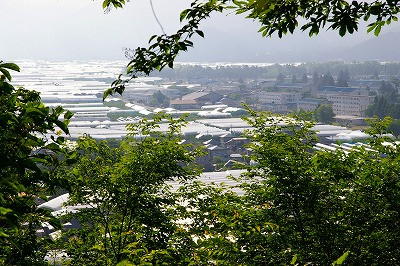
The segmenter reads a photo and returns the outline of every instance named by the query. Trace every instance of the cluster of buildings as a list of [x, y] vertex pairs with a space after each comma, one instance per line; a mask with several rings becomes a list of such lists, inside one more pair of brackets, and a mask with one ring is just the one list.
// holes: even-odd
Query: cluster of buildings
[[[194, 137], [205, 146], [206, 155], [199, 159], [207, 172], [211, 171], [230, 168], [237, 163], [245, 162], [248, 151], [244, 147], [247, 141], [241, 135], [250, 126], [240, 118], [247, 114], [242, 105], [243, 101], [253, 109], [264, 110], [285, 114], [297, 110], [313, 111], [322, 104], [331, 104], [338, 121], [350, 121], [363, 122], [364, 111], [373, 102], [373, 96], [369, 96], [365, 86], [378, 90], [379, 83], [355, 83], [350, 87], [325, 87], [315, 90], [310, 83], [286, 84], [277, 84], [274, 79], [259, 81], [248, 80], [244, 82], [225, 80], [196, 80], [197, 83], [166, 81], [156, 77], [141, 78], [129, 84], [121, 97], [102, 99], [102, 94], [117, 75], [123, 71], [124, 62], [102, 62], [98, 61], [76, 62], [66, 62], [24, 61], [19, 63], [23, 71], [15, 76], [16, 84], [39, 91], [45, 104], [51, 107], [60, 105], [75, 113], [69, 125], [70, 137], [74, 139], [84, 135], [89, 135], [97, 139], [121, 139], [127, 134], [126, 125], [139, 121], [141, 117], [149, 117], [155, 113], [162, 112], [177, 116], [187, 113], [191, 115], [187, 126], [183, 130], [184, 136], [190, 138]], [[333, 142], [337, 139], [347, 139], [363, 137], [360, 132], [354, 132], [344, 127], [337, 127], [330, 125], [318, 125], [316, 129], [323, 143]], [[157, 92], [162, 92], [169, 100], [169, 106], [151, 106], [149, 103]], [[165, 130], [167, 125], [163, 125], [160, 130]], [[274, 85], [274, 91], [269, 90]]]
[[[322, 104], [326, 104], [331, 105], [335, 115], [340, 116], [354, 116], [363, 117], [366, 110], [373, 102], [374, 96], [369, 96], [367, 91], [361, 89], [348, 87], [333, 87], [327, 86], [315, 92], [314, 97], [310, 97], [302, 98], [302, 94], [298, 92], [290, 92], [262, 91], [264, 90], [250, 92], [249, 95], [244, 94], [244, 98], [248, 97], [253, 99], [255, 103], [253, 105], [256, 109], [267, 110], [273, 112], [286, 114], [294, 110], [314, 111]], [[185, 95], [180, 98], [170, 101], [170, 107], [179, 110], [192, 110], [199, 109], [208, 105], [223, 104], [229, 106], [233, 106], [237, 107], [241, 105], [239, 101], [231, 99], [226, 95], [222, 95], [212, 91], [199, 90], [195, 92]]]
[[366, 110], [373, 102], [374, 97], [369, 95], [367, 91], [362, 89], [349, 87], [342, 87], [327, 86], [311, 92], [311, 96], [302, 98], [302, 94], [298, 92], [271, 92], [265, 91], [253, 92], [253, 97], [258, 100], [259, 104], [266, 109], [274, 112], [285, 113], [295, 110], [313, 111], [318, 108], [321, 104], [328, 104], [332, 106], [332, 109], [335, 115], [359, 116], [363, 117]]

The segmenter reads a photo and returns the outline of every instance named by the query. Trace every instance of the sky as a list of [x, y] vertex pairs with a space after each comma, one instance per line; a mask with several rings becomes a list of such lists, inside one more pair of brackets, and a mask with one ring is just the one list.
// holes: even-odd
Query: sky
[[[113, 10], [105, 15], [102, 9], [102, 0], [0, 0], [0, 20], [3, 32], [0, 36], [0, 58], [9, 60], [26, 59], [61, 60], [115, 60], [124, 59], [123, 47], [135, 48], [146, 45], [150, 36], [154, 34], [160, 34], [161, 30], [152, 13], [149, 0], [131, 0], [124, 9]], [[205, 39], [195, 38], [195, 49], [191, 49], [177, 59], [181, 61], [197, 61], [201, 62], [218, 61], [276, 61], [294, 54], [325, 53], [335, 50], [354, 46], [370, 38], [374, 38], [372, 34], [367, 35], [364, 28], [358, 33], [341, 39], [336, 32], [323, 32], [317, 37], [309, 38], [307, 33], [300, 33], [280, 39], [275, 36], [271, 38], [263, 38], [257, 32], [259, 25], [255, 22], [236, 15], [217, 14], [204, 22], [201, 26], [205, 33]], [[153, 4], [158, 17], [167, 33], [172, 33], [179, 28], [179, 13], [190, 5], [190, 1], [176, 0], [153, 0]]]

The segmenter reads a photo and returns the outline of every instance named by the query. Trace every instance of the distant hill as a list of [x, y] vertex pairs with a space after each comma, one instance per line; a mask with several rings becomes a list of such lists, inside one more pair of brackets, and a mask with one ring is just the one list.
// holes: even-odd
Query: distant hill
[[376, 37], [371, 34], [372, 38], [357, 45], [353, 47], [349, 48], [343, 50], [338, 53], [338, 57], [343, 60], [350, 60], [365, 61], [369, 60], [388, 61], [400, 61], [400, 31], [392, 31], [394, 32], [389, 32]]
[[179, 57], [178, 61], [225, 62], [265, 62], [272, 63], [277, 62], [282, 63], [324, 61], [334, 61], [338, 60], [349, 61], [367, 61], [371, 60], [386, 61], [400, 61], [400, 28], [394, 28], [389, 32], [382, 33], [379, 37], [375, 37], [372, 33], [368, 34], [365, 33], [366, 29], [362, 28], [358, 33], [341, 38], [334, 32], [323, 32], [316, 37], [311, 38], [305, 33], [298, 33], [294, 35], [285, 36], [281, 39], [275, 38], [261, 38], [258, 32], [252, 29], [233, 32], [208, 27], [205, 31], [205, 39], [199, 38], [194, 41], [196, 47]]

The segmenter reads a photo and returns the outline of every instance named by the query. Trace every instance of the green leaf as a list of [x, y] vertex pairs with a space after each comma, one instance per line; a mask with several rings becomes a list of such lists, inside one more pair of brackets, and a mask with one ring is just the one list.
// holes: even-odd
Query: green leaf
[[194, 31], [200, 36], [204, 38], [204, 34], [203, 31], [199, 30]]
[[297, 259], [297, 255], [298, 254], [294, 255], [292, 259], [290, 264], [293, 265], [296, 263]]
[[332, 265], [339, 265], [343, 264], [343, 263], [349, 254], [350, 252], [348, 251], [346, 252], [339, 258], [334, 262], [333, 261]]
[[74, 114], [70, 111], [67, 111], [64, 115], [64, 119], [68, 119], [72, 118]]
[[187, 8], [186, 10], [183, 10], [180, 14], [180, 22], [182, 22], [185, 18], [188, 12]]
[[374, 35], [377, 36], [378, 36], [381, 30], [381, 25], [379, 25], [381, 24], [377, 25], [374, 31]]
[[339, 34], [342, 38], [346, 33], [346, 26], [344, 25], [345, 26], [341, 26], [339, 29]]
[[0, 237], [9, 237], [9, 235], [7, 235], [1, 228], [0, 230]]
[[128, 260], [124, 260], [120, 262], [116, 265], [119, 266], [131, 266], [136, 265], [132, 263]]
[[103, 102], [110, 94], [111, 96], [114, 92], [113, 88], [110, 88], [106, 90], [103, 94]]
[[69, 134], [69, 131], [67, 125], [63, 122], [59, 120], [57, 120], [53, 122], [64, 132], [64, 133]]
[[369, 25], [368, 30], [367, 28], [367, 33], [370, 33], [373, 29], [374, 31], [374, 29], [376, 26], [375, 22], [374, 24]]
[[20, 72], [20, 70], [19, 66], [13, 63], [2, 63], [4, 64], [0, 64], [0, 68], [5, 68], [10, 69], [15, 71]]
[[62, 227], [61, 222], [58, 218], [54, 217], [50, 217], [49, 221], [48, 222], [53, 226], [58, 229], [60, 229]]
[[43, 148], [50, 150], [55, 151], [60, 151], [60, 147], [55, 143], [51, 143], [47, 145]]
[[132, 70], [133, 68], [133, 65], [129, 65], [131, 66], [128, 66], [126, 71], [128, 75]]
[[1, 68], [0, 67], [0, 72], [2, 72], [6, 78], [10, 81], [12, 80], [12, 78], [9, 72], [10, 71], [5, 70], [7, 69]]
[[8, 213], [12, 212], [12, 210], [8, 208], [0, 207], [0, 214], [2, 215], [6, 215]]

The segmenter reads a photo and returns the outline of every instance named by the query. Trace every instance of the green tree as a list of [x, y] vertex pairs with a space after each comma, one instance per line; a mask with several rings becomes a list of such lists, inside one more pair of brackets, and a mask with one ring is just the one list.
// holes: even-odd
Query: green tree
[[334, 121], [334, 117], [335, 115], [332, 108], [332, 105], [326, 104], [321, 104], [314, 112], [314, 116], [316, 120], [317, 121], [328, 124], [332, 123]]
[[390, 105], [384, 96], [376, 96], [372, 105], [369, 106], [366, 111], [366, 115], [369, 116], [373, 116], [375, 115], [382, 119], [383, 118], [388, 114], [390, 108], [389, 105]]
[[158, 106], [165, 107], [169, 106], [169, 98], [164, 94], [160, 91], [156, 91], [152, 96], [152, 98], [150, 102], [153, 106]]
[[391, 116], [392, 118], [399, 119], [400, 117], [400, 104], [391, 102], [388, 99], [388, 95], [379, 95], [375, 97], [373, 104], [368, 107], [366, 111], [366, 115], [371, 117], [373, 116], [377, 116], [382, 119], [387, 116]]
[[392, 132], [393, 134], [395, 134], [393, 135], [398, 137], [400, 134], [400, 120], [398, 119], [393, 119], [393, 120], [389, 127], [388, 126], [388, 130]]
[[319, 84], [320, 76], [317, 71], [314, 71], [312, 81], [314, 86], [317, 86]]
[[282, 73], [279, 73], [276, 79], [276, 82], [279, 83], [284, 83], [285, 77]]
[[[193, 164], [195, 158], [201, 154], [199, 149], [190, 149], [189, 145], [181, 144], [181, 127], [185, 123], [183, 118], [174, 120], [169, 116], [155, 116], [153, 121], [143, 120], [138, 124], [128, 126], [131, 136], [123, 141], [119, 149], [112, 149], [104, 142], [98, 142], [89, 138], [84, 138], [78, 141], [78, 148], [79, 154], [77, 163], [71, 170], [65, 171], [70, 182], [70, 204], [83, 204], [92, 206], [72, 216], [79, 219], [84, 228], [68, 232], [68, 240], [64, 244], [73, 264], [98, 265], [116, 264], [123, 261], [128, 260], [135, 264], [148, 263], [155, 263], [160, 255], [164, 263], [173, 263], [180, 258], [178, 242], [174, 248], [171, 242], [177, 229], [176, 218], [173, 207], [176, 201], [167, 182], [174, 180], [181, 182], [192, 179], [199, 174]], [[162, 118], [168, 119], [169, 123], [168, 131], [164, 133], [160, 132], [158, 128]]]
[[350, 77], [348, 71], [349, 70], [342, 71], [342, 69], [339, 73], [338, 78], [336, 85], [336, 86], [341, 87], [347, 87], [349, 86], [348, 83], [350, 81]]
[[[156, 126], [160, 118], [133, 126], [134, 138], [124, 142], [120, 149], [112, 149], [105, 143], [86, 138], [79, 141], [78, 165], [67, 171], [71, 186], [71, 203], [89, 204], [93, 206], [73, 216], [80, 218], [83, 228], [68, 232], [68, 241], [63, 243], [74, 264], [96, 265], [109, 264], [206, 264], [210, 263], [226, 265], [273, 265], [294, 263], [305, 264], [329, 264], [337, 258], [344, 259], [354, 265], [393, 264], [400, 254], [396, 244], [400, 238], [398, 211], [400, 196], [400, 174], [399, 150], [385, 134], [391, 119], [373, 119], [369, 122], [374, 126], [367, 131], [371, 136], [369, 149], [359, 147], [349, 151], [312, 151], [318, 139], [312, 128], [314, 123], [291, 117], [273, 117], [269, 114], [248, 110], [250, 117], [246, 119], [252, 128], [245, 135], [253, 141], [248, 147], [252, 152], [249, 159], [257, 163], [246, 167], [247, 171], [236, 187], [205, 185], [190, 179], [199, 173], [188, 166], [198, 154], [180, 143], [179, 131], [183, 120], [175, 121], [170, 120], [170, 130], [165, 134], [158, 132]], [[179, 179], [183, 185], [172, 194], [165, 182], [173, 179]], [[245, 194], [238, 197], [237, 190]]]
[[394, 87], [391, 82], [387, 81], [382, 81], [379, 89], [379, 93], [384, 96], [391, 102], [397, 101], [396, 100], [398, 96], [398, 92], [397, 88]]
[[380, 120], [374, 119], [369, 122], [374, 126], [367, 131], [372, 137], [369, 143], [373, 149], [366, 149], [361, 147], [346, 151], [339, 149], [332, 151], [325, 150], [310, 152], [318, 139], [311, 129], [312, 123], [293, 119], [272, 117], [268, 114], [252, 112], [252, 116], [248, 120], [254, 129], [248, 132], [248, 136], [253, 141], [250, 147], [253, 151], [251, 158], [259, 163], [248, 169], [247, 179], [242, 186], [245, 191], [244, 201], [257, 207], [259, 224], [267, 223], [275, 225], [275, 230], [263, 234], [262, 242], [255, 242], [251, 247], [259, 246], [252, 255], [259, 259], [258, 264], [269, 265], [288, 264], [291, 258], [296, 258], [296, 264], [317, 264], [326, 265], [332, 263], [333, 258], [339, 258], [344, 254], [348, 254], [346, 261], [351, 265], [391, 264], [399, 258], [399, 250], [393, 246], [400, 235], [398, 228], [399, 181], [399, 150], [397, 146], [383, 145], [384, 141], [394, 142], [384, 135], [391, 119]]
[[0, 244], [0, 265], [32, 265], [42, 263], [46, 252], [44, 239], [38, 239], [36, 231], [42, 222], [48, 222], [55, 226], [60, 228], [60, 222], [50, 215], [49, 211], [37, 208], [37, 200], [46, 198], [49, 192], [57, 187], [63, 187], [63, 179], [56, 179], [53, 173], [59, 164], [58, 156], [62, 151], [65, 138], [55, 134], [57, 128], [68, 134], [67, 126], [72, 113], [66, 112], [60, 107], [51, 109], [42, 103], [38, 92], [25, 89], [21, 87], [16, 88], [10, 84], [12, 78], [9, 70], [20, 71], [16, 64], [0, 62], [0, 118]]
[[303, 74], [302, 77], [301, 81], [302, 79], [302, 83], [307, 83], [308, 82], [308, 78], [307, 74]]
[[292, 76], [292, 83], [298, 83], [297, 77], [294, 73]]
[[322, 88], [326, 86], [334, 86], [335, 84], [334, 80], [331, 74], [329, 73], [331, 72], [328, 72], [326, 73], [319, 79], [318, 88]]

